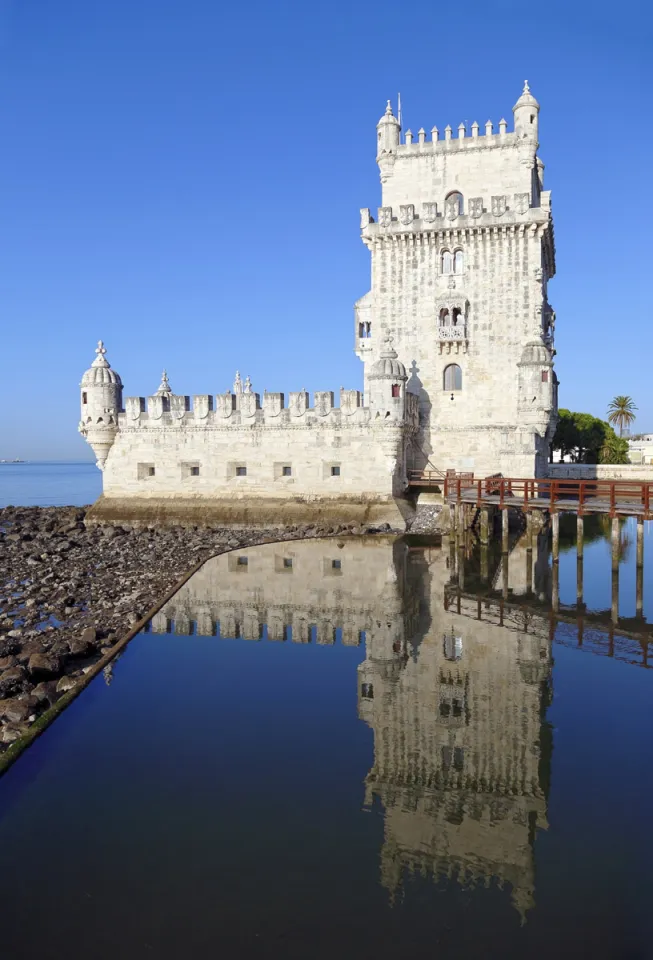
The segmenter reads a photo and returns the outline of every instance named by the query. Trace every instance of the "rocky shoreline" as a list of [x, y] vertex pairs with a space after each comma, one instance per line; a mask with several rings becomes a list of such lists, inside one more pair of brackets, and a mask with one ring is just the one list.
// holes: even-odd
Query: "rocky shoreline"
[[77, 685], [102, 657], [111, 651], [193, 566], [210, 556], [241, 547], [274, 540], [381, 532], [381, 528], [356, 526], [299, 526], [283, 530], [247, 530], [170, 528], [86, 527], [84, 507], [6, 507], [0, 511], [0, 755], [13, 743], [29, 733], [30, 727], [43, 713]]

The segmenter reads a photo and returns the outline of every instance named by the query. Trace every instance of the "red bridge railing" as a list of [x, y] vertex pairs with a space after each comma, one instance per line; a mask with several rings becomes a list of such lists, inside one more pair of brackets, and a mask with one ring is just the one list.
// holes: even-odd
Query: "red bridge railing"
[[567, 510], [581, 514], [585, 512], [605, 512], [613, 516], [618, 513], [642, 515], [650, 520], [653, 501], [653, 482], [629, 480], [606, 480], [596, 479], [580, 480], [540, 478], [509, 478], [497, 476], [475, 479], [472, 473], [458, 473], [448, 472], [445, 477], [432, 471], [409, 471], [409, 484], [413, 486], [438, 486], [446, 499], [479, 505], [512, 506], [526, 510], [533, 509]]

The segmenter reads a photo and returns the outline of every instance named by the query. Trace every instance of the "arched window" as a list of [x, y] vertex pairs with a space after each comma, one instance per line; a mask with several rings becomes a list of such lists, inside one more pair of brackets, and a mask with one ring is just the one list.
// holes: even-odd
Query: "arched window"
[[454, 254], [454, 274], [462, 274], [464, 266], [464, 256], [462, 250], [457, 250]]
[[453, 271], [453, 259], [452, 254], [446, 250], [441, 253], [441, 270], [442, 274], [451, 274]]
[[450, 316], [448, 308], [441, 308], [440, 313], [439, 320], [440, 326], [450, 326]]
[[453, 313], [453, 326], [463, 325], [464, 319], [462, 315], [462, 311], [460, 307], [454, 308]]
[[398, 384], [393, 384], [392, 387], [392, 398], [400, 398], [400, 385]]
[[447, 391], [458, 391], [462, 389], [462, 369], [456, 364], [450, 364], [445, 368], [443, 378], [443, 389]]
[[461, 193], [457, 191], [454, 191], [447, 196], [445, 200], [445, 208], [447, 216], [452, 219], [457, 216], [463, 215], [463, 197]]

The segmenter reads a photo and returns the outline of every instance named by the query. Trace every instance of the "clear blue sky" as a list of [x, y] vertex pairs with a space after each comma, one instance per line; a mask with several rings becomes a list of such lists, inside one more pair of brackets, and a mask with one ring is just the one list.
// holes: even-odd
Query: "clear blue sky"
[[541, 104], [540, 140], [547, 187], [553, 190], [558, 272], [549, 291], [556, 312], [561, 405], [603, 416], [613, 395], [628, 392], [640, 408], [636, 429], [653, 430], [651, 279], [653, 275], [651, 169], [653, 16], [645, 3], [565, 2], [530, 3], [355, 0], [229, 3], [208, 0], [0, 0], [0, 457], [85, 458], [91, 453], [77, 434], [79, 381], [101, 336], [129, 395], [152, 393], [165, 365], [176, 393], [224, 392], [238, 367], [259, 390], [328, 389], [361, 385], [361, 367], [352, 350], [353, 302], [369, 288], [369, 259], [359, 237], [359, 207], [377, 207], [380, 193], [375, 156], [375, 126], [387, 100], [401, 90], [405, 128], [508, 118], [526, 77]]

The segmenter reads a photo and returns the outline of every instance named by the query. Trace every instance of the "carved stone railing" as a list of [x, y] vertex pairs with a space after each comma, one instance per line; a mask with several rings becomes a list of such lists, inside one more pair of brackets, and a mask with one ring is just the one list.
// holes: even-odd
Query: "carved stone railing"
[[438, 338], [440, 341], [455, 342], [468, 340], [466, 324], [459, 324], [455, 325], [440, 325], [438, 328]]

